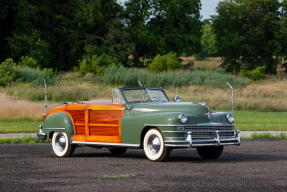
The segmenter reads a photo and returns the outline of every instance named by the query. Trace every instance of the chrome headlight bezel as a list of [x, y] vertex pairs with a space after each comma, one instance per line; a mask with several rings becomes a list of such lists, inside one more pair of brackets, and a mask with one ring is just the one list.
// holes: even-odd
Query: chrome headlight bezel
[[234, 122], [235, 117], [234, 116], [232, 113], [229, 113], [226, 118], [227, 118], [227, 121], [231, 124], [235, 123]]
[[183, 124], [185, 124], [186, 123], [188, 119], [186, 114], [185, 113], [181, 113], [179, 116], [179, 122]]

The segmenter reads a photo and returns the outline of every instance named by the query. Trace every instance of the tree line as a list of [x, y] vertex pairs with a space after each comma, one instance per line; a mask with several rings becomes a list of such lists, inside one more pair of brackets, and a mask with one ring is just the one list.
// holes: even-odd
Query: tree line
[[242, 70], [248, 71], [262, 66], [266, 67], [265, 73], [276, 73], [279, 64], [285, 65], [282, 59], [286, 56], [287, 36], [286, 0], [228, 0], [220, 1], [216, 8], [216, 14], [209, 20], [201, 21], [200, 11], [201, 7], [201, 0], [128, 0], [123, 3], [113, 0], [1, 0], [0, 5], [0, 62], [12, 57], [15, 62], [26, 56], [30, 57], [37, 61], [38, 68], [52, 68], [60, 70], [69, 70], [85, 59], [90, 60], [96, 55], [102, 58], [113, 58], [112, 61], [116, 61], [127, 67], [145, 67], [142, 60], [151, 61], [158, 55], [166, 55], [172, 52], [178, 55], [191, 56], [191, 55], [222, 56], [222, 66], [229, 72], [238, 73]]
[[[129, 65], [139, 67], [143, 65], [139, 58], [145, 58], [150, 59], [159, 54], [164, 55], [170, 52], [193, 54], [199, 52], [200, 48], [201, 26], [200, 15], [199, 11], [201, 6], [200, 0], [131, 0], [125, 1], [123, 5], [115, 0], [28, 0], [2, 0], [3, 6], [0, 6], [1, 29], [0, 33], [1, 49], [1, 61], [8, 57], [12, 57], [16, 61], [22, 56], [27, 56], [35, 58], [41, 67], [46, 67], [57, 68], [61, 70], [68, 70], [77, 65], [80, 59], [94, 55], [100, 56], [104, 54], [117, 58], [120, 63], [127, 66]], [[133, 56], [133, 60], [131, 63], [128, 58], [129, 54]]]
[[219, 2], [216, 8], [217, 15], [212, 15], [212, 25], [211, 23], [212, 32], [215, 36], [215, 40], [217, 44], [217, 53], [221, 55], [223, 58], [222, 66], [229, 72], [239, 73], [241, 70], [248, 71], [252, 70], [256, 68], [265, 66], [266, 68], [265, 72], [271, 74], [275, 74], [280, 63], [287, 69], [284, 60], [286, 60], [287, 46], [287, 11], [286, 13], [287, 4], [286, 0], [281, 1], [277, 0], [227, 0]]

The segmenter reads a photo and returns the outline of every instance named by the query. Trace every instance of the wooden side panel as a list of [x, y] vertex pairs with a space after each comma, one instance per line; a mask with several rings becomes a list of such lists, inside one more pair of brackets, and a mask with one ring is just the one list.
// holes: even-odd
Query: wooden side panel
[[90, 135], [97, 136], [120, 136], [120, 125], [121, 111], [90, 111], [89, 126], [90, 124]]
[[85, 126], [78, 126], [76, 125], [75, 127], [76, 133], [74, 134], [79, 135], [86, 135]]
[[75, 110], [73, 111], [68, 111], [71, 115], [73, 119], [75, 124], [84, 124], [85, 122], [85, 111], [83, 110]]
[[85, 105], [67, 106], [66, 109], [71, 115], [73, 117], [75, 129], [75, 134], [72, 141], [96, 142], [102, 142], [121, 143], [121, 127], [120, 129], [121, 122], [121, 118], [124, 113], [124, 109], [122, 105], [117, 105], [111, 104], [113, 105]]
[[98, 127], [91, 126], [90, 129], [90, 135], [97, 136], [119, 136], [119, 127], [102, 127], [98, 126]]
[[124, 106], [121, 104], [96, 105], [93, 104], [73, 104], [61, 106], [49, 112], [46, 116], [54, 113], [63, 112], [68, 114], [72, 119], [74, 126], [74, 134], [73, 141], [92, 142], [102, 142], [117, 143], [121, 143], [121, 118], [124, 113]]
[[121, 111], [90, 111], [90, 114], [89, 123], [99, 123], [118, 124], [121, 116]]

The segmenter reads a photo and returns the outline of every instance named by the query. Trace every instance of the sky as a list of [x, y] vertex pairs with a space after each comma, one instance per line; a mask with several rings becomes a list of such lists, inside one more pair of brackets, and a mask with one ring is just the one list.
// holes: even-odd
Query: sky
[[210, 15], [214, 15], [216, 14], [215, 9], [217, 5], [220, 0], [201, 0], [202, 8], [200, 12], [200, 13], [202, 16], [202, 20], [206, 19], [210, 19]]
[[[215, 9], [217, 5], [220, 0], [201, 0], [202, 8], [200, 12], [202, 16], [202, 20], [206, 19], [210, 19], [210, 15], [214, 15], [215, 13]], [[119, 2], [123, 3], [127, 0], [118, 0]]]

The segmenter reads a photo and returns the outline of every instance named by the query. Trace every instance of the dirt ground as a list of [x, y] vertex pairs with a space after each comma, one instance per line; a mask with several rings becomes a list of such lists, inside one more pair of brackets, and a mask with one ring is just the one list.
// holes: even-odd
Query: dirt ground
[[[50, 144], [0, 144], [0, 191], [286, 191], [287, 185], [286, 175], [287, 173], [287, 140], [275, 139], [258, 139], [256, 140], [243, 140], [241, 146], [233, 146], [225, 147], [223, 153], [219, 159], [215, 160], [204, 160], [200, 158], [195, 149], [189, 149], [173, 150], [168, 161], [159, 163], [150, 161], [146, 158], [143, 150], [129, 150], [123, 155], [111, 155], [107, 149], [97, 149], [85, 147], [77, 148], [74, 154], [71, 158], [58, 158], [54, 156]], [[123, 178], [104, 178], [105, 175], [114, 176], [132, 174], [136, 175], [135, 177]]]

